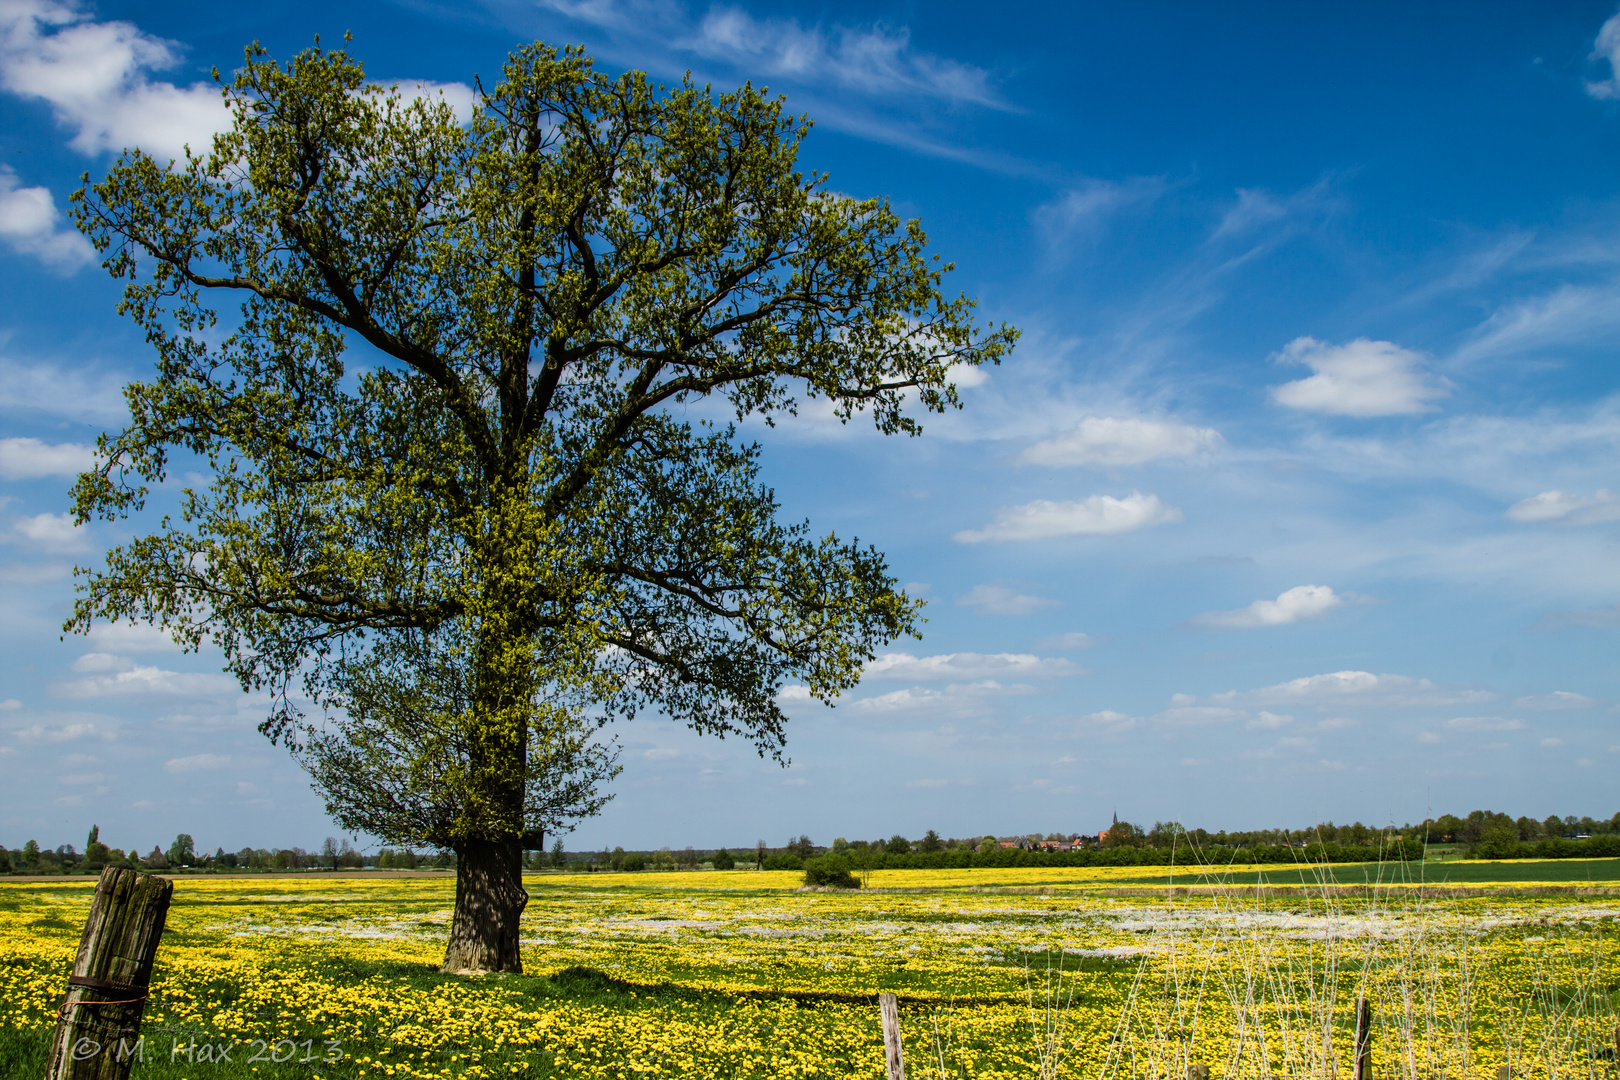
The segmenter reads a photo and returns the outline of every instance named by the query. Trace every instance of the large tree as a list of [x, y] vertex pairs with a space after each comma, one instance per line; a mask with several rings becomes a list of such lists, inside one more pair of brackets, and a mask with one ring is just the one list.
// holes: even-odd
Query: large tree
[[[569, 798], [567, 781], [602, 775], [585, 730], [598, 720], [653, 708], [702, 732], [739, 735], [780, 757], [784, 722], [775, 695], [792, 678], [826, 701], [853, 685], [875, 648], [916, 628], [916, 610], [875, 549], [782, 521], [751, 446], [723, 418], [773, 417], [820, 398], [844, 421], [865, 411], [884, 433], [917, 433], [916, 413], [957, 404], [950, 368], [999, 360], [1017, 332], [974, 326], [971, 300], [947, 295], [918, 223], [900, 221], [884, 201], [847, 198], [796, 165], [808, 123], [749, 85], [731, 94], [598, 74], [583, 53], [536, 44], [514, 53], [468, 123], [444, 103], [371, 86], [349, 54], [313, 48], [282, 67], [255, 47], [224, 89], [235, 123], [206, 153], [169, 163], [129, 150], [103, 180], [76, 195], [76, 219], [127, 285], [123, 305], [156, 351], [156, 377], [128, 387], [129, 426], [101, 440], [99, 465], [75, 486], [77, 519], [127, 517], [181, 464], [208, 477], [183, 489], [178, 511], [86, 573], [70, 629], [109, 617], [153, 621], [190, 647], [212, 639], [245, 689], [269, 690], [275, 704], [263, 730], [328, 763], [367, 745], [393, 763], [346, 796], [340, 775], [315, 776], [337, 808], [395, 800], [398, 816], [366, 825], [399, 840], [430, 827], [458, 853], [458, 888], [447, 970], [518, 970], [522, 839]], [[422, 742], [380, 750], [373, 736], [415, 724]], [[362, 771], [384, 760], [356, 751], [347, 764]]]

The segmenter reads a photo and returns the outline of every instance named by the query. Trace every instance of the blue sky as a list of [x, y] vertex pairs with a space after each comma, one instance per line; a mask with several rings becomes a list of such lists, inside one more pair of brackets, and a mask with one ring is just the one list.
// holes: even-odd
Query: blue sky
[[0, 811], [0, 842], [79, 843], [93, 821], [113, 845], [149, 847], [187, 830], [204, 846], [314, 845], [334, 830], [298, 769], [253, 730], [264, 709], [219, 672], [218, 656], [181, 654], [147, 631], [117, 626], [59, 641], [73, 595], [70, 570], [131, 531], [66, 522], [66, 488], [99, 430], [121, 424], [120, 386], [151, 365], [141, 339], [113, 310], [118, 292], [64, 220], [67, 195], [128, 144], [167, 154], [218, 122], [208, 69], [229, 69], [254, 38], [281, 57], [349, 30], [372, 78], [467, 85], [525, 40], [582, 43], [604, 69], [768, 86], [818, 122], [801, 159], [846, 193], [888, 196], [958, 268], [952, 283], [1025, 334], [1009, 361], [963, 387], [964, 411], [929, 420], [921, 439], [886, 439], [813, 410], [774, 430], [755, 427], [786, 515], [875, 542], [929, 603], [924, 640], [895, 643], [834, 711], [787, 690], [791, 769], [647, 716], [619, 730], [626, 765], [609, 808], [566, 840], [572, 848], [738, 845], [764, 838], [1090, 831], [1119, 816], [1225, 828], [1412, 820], [1484, 806], [1517, 814], [1613, 814], [1620, 753], [1620, 410], [1614, 349], [1620, 321], [1620, 18], [1612, 4], [1433, 6], [1014, 5], [987, 21], [983, 5], [757, 6], [627, 2], [221, 6], [0, 1]]

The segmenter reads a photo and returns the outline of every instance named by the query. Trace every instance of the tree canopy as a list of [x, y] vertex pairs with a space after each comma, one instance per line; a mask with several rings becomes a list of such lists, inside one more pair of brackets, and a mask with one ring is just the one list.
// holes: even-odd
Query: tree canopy
[[596, 723], [653, 708], [701, 732], [749, 738], [762, 754], [781, 756], [785, 723], [776, 695], [790, 678], [824, 701], [853, 685], [877, 647], [917, 628], [917, 610], [873, 547], [785, 521], [735, 420], [776, 417], [822, 398], [844, 422], [864, 413], [885, 433], [919, 433], [918, 414], [958, 405], [951, 368], [999, 361], [1017, 338], [1012, 327], [976, 327], [970, 299], [941, 291], [946, 271], [916, 221], [902, 222], [884, 200], [848, 198], [796, 163], [809, 123], [750, 85], [729, 93], [598, 73], [584, 53], [536, 44], [515, 52], [466, 123], [442, 100], [370, 84], [347, 51], [311, 48], [281, 66], [256, 46], [222, 88], [235, 122], [207, 151], [165, 163], [134, 149], [74, 198], [76, 219], [126, 285], [121, 309], [147, 333], [157, 373], [128, 387], [129, 426], [100, 440], [98, 466], [74, 487], [78, 521], [137, 514], [180, 461], [206, 478], [183, 487], [178, 511], [85, 570], [70, 630], [113, 617], [156, 622], [189, 647], [213, 640], [245, 690], [269, 691], [274, 703], [262, 730], [301, 752], [337, 817], [391, 841], [445, 843], [459, 852], [458, 898], [447, 969], [515, 969], [522, 838], [567, 814], [590, 812], [612, 759], [591, 736]]

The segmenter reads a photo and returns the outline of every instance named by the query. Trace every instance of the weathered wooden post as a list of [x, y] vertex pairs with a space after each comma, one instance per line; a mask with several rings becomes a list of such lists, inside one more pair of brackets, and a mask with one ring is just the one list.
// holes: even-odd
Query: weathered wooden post
[[98, 882], [50, 1049], [45, 1080], [127, 1080], [134, 1061], [142, 1055], [139, 1028], [154, 962], [173, 892], [173, 882], [127, 869], [107, 867]]
[[899, 1027], [897, 999], [895, 994], [886, 992], [879, 995], [879, 1000], [888, 1080], [904, 1080], [904, 1070], [901, 1039]]
[[1352, 1080], [1372, 1080], [1371, 1067], [1372, 1012], [1370, 1002], [1364, 998], [1358, 998], [1353, 1074]]
[[1498, 1067], [1496, 1075], [1498, 1080], [1511, 1080], [1511, 1068], [1508, 1064], [1503, 1064]]

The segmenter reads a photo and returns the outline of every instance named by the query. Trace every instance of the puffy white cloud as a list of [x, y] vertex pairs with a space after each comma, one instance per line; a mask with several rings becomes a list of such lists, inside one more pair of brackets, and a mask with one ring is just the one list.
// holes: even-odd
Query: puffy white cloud
[[1303, 585], [1286, 590], [1274, 600], [1258, 600], [1241, 609], [1203, 613], [1190, 620], [1191, 625], [1208, 628], [1230, 629], [1280, 626], [1324, 617], [1345, 602], [1330, 587], [1317, 585]]
[[90, 468], [94, 460], [94, 446], [73, 443], [48, 444], [34, 438], [0, 438], [0, 477], [13, 480], [39, 478], [49, 476], [71, 476]]
[[997, 509], [995, 522], [980, 530], [965, 530], [955, 533], [953, 539], [963, 543], [977, 543], [986, 541], [1033, 540], [1072, 535], [1112, 535], [1183, 520], [1182, 511], [1162, 503], [1158, 496], [1133, 492], [1123, 498], [1095, 494], [1082, 501], [1068, 502], [1037, 500], [1020, 506]]
[[234, 695], [240, 693], [240, 686], [235, 680], [222, 674], [208, 673], [183, 673], [165, 670], [154, 666], [137, 665], [105, 654], [88, 654], [96, 659], [91, 663], [106, 666], [91, 669], [104, 673], [58, 685], [55, 691], [59, 696], [69, 698], [92, 698], [112, 696], [156, 694], [163, 695]]
[[50, 190], [44, 187], [21, 187], [14, 171], [8, 166], [0, 165], [0, 239], [17, 252], [36, 258], [53, 271], [67, 275], [95, 261], [96, 252], [86, 238], [73, 229], [61, 227], [61, 216]]
[[1597, 81], [1586, 81], [1585, 89], [1594, 98], [1609, 99], [1620, 97], [1620, 14], [1616, 14], [1603, 23], [1595, 40], [1591, 58], [1609, 63], [1611, 78]]
[[166, 632], [157, 627], [143, 623], [118, 622], [94, 624], [87, 634], [88, 639], [99, 647], [100, 651], [118, 654], [151, 652], [155, 651], [176, 652], [181, 649]]
[[1492, 701], [1497, 696], [1487, 691], [1442, 687], [1429, 680], [1394, 674], [1375, 674], [1363, 671], [1348, 670], [1304, 677], [1282, 683], [1247, 691], [1229, 691], [1212, 695], [1207, 701], [1222, 705], [1252, 704], [1257, 705], [1292, 704], [1322, 706], [1393, 706], [1402, 707], [1435, 706]]
[[74, 4], [40, 0], [8, 0], [0, 9], [0, 86], [14, 94], [48, 102], [59, 123], [75, 131], [68, 144], [87, 156], [136, 146], [160, 160], [181, 157], [187, 143], [198, 153], [208, 150], [213, 134], [229, 126], [230, 118], [215, 84], [200, 81], [184, 89], [148, 78], [148, 72], [174, 67], [180, 60], [179, 45], [146, 34], [128, 21], [94, 22]]
[[1475, 717], [1458, 717], [1447, 721], [1445, 726], [1450, 730], [1469, 733], [1484, 732], [1498, 732], [1523, 730], [1527, 726], [1523, 720], [1493, 716], [1479, 716]]
[[803, 685], [794, 684], [785, 686], [777, 693], [776, 698], [779, 703], [806, 702], [815, 700], [809, 688]]
[[13, 526], [15, 532], [34, 544], [50, 548], [58, 552], [83, 550], [86, 545], [80, 530], [75, 524], [71, 514], [65, 512], [60, 514], [41, 514], [17, 520]]
[[408, 100], [423, 100], [431, 105], [442, 102], [450, 105], [458, 120], [463, 124], [469, 123], [481, 101], [481, 95], [471, 86], [459, 82], [447, 83], [405, 79], [384, 81], [375, 85], [398, 91], [401, 98]]
[[1224, 441], [1217, 430], [1178, 423], [1131, 418], [1087, 416], [1071, 432], [1032, 445], [1019, 456], [1020, 463], [1050, 466], [1130, 466], [1167, 458], [1184, 458], [1218, 448]]
[[1573, 525], [1580, 525], [1611, 521], [1620, 519], [1620, 497], [1606, 489], [1598, 489], [1591, 497], [1555, 490], [1545, 491], [1515, 503], [1505, 513], [1512, 520], [1527, 523], [1539, 523], [1554, 522]]
[[1549, 737], [1541, 739], [1538, 745], [1543, 748], [1554, 748], [1564, 746], [1564, 741], [1556, 737]]
[[985, 613], [1014, 616], [1026, 615], [1042, 608], [1059, 605], [1055, 600], [1021, 594], [1007, 587], [980, 584], [956, 601], [956, 605], [974, 607]]
[[209, 753], [203, 753], [189, 756], [170, 759], [164, 763], [164, 770], [172, 774], [184, 774], [215, 771], [229, 767], [233, 764], [233, 759], [228, 756]]
[[982, 654], [966, 652], [920, 657], [905, 653], [892, 653], [874, 658], [865, 667], [862, 677], [870, 679], [896, 679], [920, 682], [1015, 677], [1054, 677], [1080, 675], [1085, 670], [1067, 660], [1059, 658], [1043, 658], [1030, 654]]
[[1549, 693], [1522, 697], [1513, 702], [1516, 707], [1541, 711], [1562, 711], [1594, 708], [1600, 702], [1581, 694], [1568, 691], [1557, 690]]
[[1421, 371], [1422, 356], [1387, 341], [1359, 339], [1338, 347], [1309, 337], [1300, 337], [1289, 343], [1278, 356], [1280, 362], [1308, 365], [1316, 374], [1272, 388], [1271, 395], [1276, 403], [1292, 408], [1353, 417], [1372, 417], [1430, 412], [1438, 408], [1431, 401], [1451, 393], [1445, 381], [1430, 378]]

